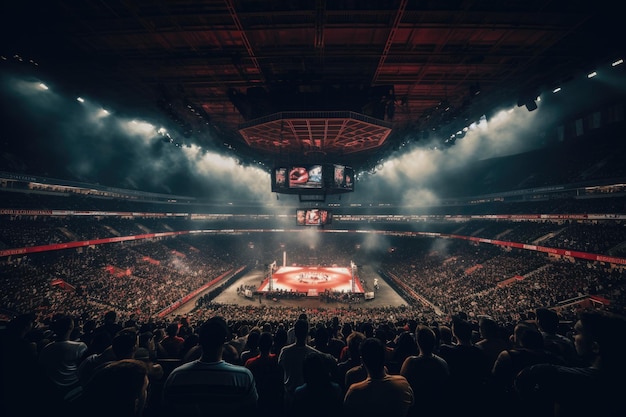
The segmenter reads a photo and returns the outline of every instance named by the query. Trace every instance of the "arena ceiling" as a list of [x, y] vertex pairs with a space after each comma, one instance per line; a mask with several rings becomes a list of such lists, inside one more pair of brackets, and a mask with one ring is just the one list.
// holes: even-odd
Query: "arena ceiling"
[[623, 54], [622, 14], [617, 12], [618, 3], [603, 0], [591, 3], [575, 0], [429, 0], [305, 1], [283, 0], [147, 0], [29, 1], [3, 2], [3, 61], [52, 77], [70, 93], [94, 96], [127, 111], [164, 116], [178, 131], [177, 142], [192, 142], [234, 154], [250, 163], [315, 158], [365, 169], [387, 151], [397, 149], [407, 140], [419, 141], [437, 132], [451, 131], [501, 106], [532, 104], [537, 94]]

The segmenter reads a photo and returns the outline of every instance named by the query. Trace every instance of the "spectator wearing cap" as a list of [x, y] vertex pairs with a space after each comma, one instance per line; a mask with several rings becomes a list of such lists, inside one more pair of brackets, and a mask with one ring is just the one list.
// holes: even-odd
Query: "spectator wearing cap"
[[163, 403], [166, 412], [182, 417], [186, 416], [217, 415], [224, 414], [243, 415], [256, 412], [258, 396], [253, 376], [250, 370], [242, 366], [232, 364], [224, 361], [222, 357], [224, 346], [230, 339], [230, 330], [224, 318], [215, 316], [203, 323], [199, 330], [199, 341], [202, 351], [201, 358], [182, 365], [174, 369], [167, 378], [163, 390]]

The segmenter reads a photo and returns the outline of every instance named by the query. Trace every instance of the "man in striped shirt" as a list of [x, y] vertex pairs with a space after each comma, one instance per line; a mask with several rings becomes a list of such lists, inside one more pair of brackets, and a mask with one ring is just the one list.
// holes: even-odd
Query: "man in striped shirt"
[[252, 373], [246, 367], [230, 364], [222, 359], [223, 345], [230, 340], [230, 330], [225, 320], [221, 317], [212, 317], [201, 326], [199, 332], [199, 341], [202, 348], [202, 355], [200, 359], [182, 365], [173, 370], [166, 380], [163, 390], [163, 400], [165, 408], [180, 417], [185, 416], [216, 415], [222, 412], [236, 413], [234, 415], [244, 415], [243, 412], [252, 412], [256, 411], [258, 395]]

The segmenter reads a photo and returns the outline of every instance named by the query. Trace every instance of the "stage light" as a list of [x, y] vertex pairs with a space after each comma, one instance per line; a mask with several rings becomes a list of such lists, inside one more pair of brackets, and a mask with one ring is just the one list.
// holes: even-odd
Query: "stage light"
[[84, 103], [85, 100], [81, 97], [77, 97], [77, 101], [83, 103]]
[[587, 76], [587, 78], [592, 78], [596, 76], [597, 76], [597, 72], [595, 71], [590, 72]]
[[44, 90], [48, 90], [49, 88], [48, 86], [41, 82], [40, 84], [39, 82], [39, 87]]
[[615, 61], [611, 64], [614, 67], [622, 64], [623, 63], [623, 59], [619, 59]]
[[554, 93], [556, 93], [561, 91], [561, 87], [557, 87], [551, 91]]
[[101, 117], [105, 117], [110, 115], [110, 113], [109, 111], [105, 109], [101, 109], [99, 112], [98, 116]]

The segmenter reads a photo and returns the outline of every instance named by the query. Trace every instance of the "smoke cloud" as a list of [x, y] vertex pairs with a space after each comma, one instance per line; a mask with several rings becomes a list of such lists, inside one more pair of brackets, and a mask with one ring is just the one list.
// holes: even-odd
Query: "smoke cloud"
[[[494, 111], [491, 116], [485, 117], [469, 126], [467, 132], [456, 138], [453, 146], [443, 145], [448, 138], [434, 137], [427, 143], [418, 142], [413, 149], [392, 156], [378, 166], [374, 175], [364, 175], [355, 186], [357, 190], [366, 190], [367, 199], [411, 206], [421, 206], [435, 204], [443, 198], [458, 195], [466, 195], [470, 191], [476, 195], [484, 191], [480, 179], [474, 176], [474, 169], [480, 161], [509, 156], [540, 149], [555, 144], [557, 126], [570, 122], [586, 112], [591, 111], [618, 98], [623, 99], [626, 88], [623, 71], [606, 68], [595, 79], [588, 79], [583, 75], [564, 84], [558, 94], [549, 90], [542, 93], [537, 99], [538, 109], [530, 112], [525, 106], [513, 106]], [[495, 171], [490, 174], [496, 179], [504, 173]]]
[[[2, 169], [123, 188], [185, 196], [192, 196], [227, 202], [251, 201], [274, 207], [297, 203], [297, 196], [281, 196], [279, 201], [271, 194], [270, 177], [265, 170], [241, 164], [236, 158], [205, 148], [191, 137], [179, 143], [174, 130], [170, 135], [168, 126], [122, 114], [117, 114], [114, 108], [104, 108], [95, 100], [85, 99], [84, 103], [55, 90], [54, 86], [44, 88], [39, 81], [4, 73], [1, 78], [2, 130]], [[530, 151], [548, 145], [546, 131], [583, 106], [594, 106], [610, 92], [623, 97], [625, 90], [623, 76], [608, 75], [591, 81], [585, 79], [565, 85], [559, 94], [543, 93], [537, 110], [530, 112], [524, 107], [514, 107], [502, 110], [471, 125], [462, 137], [456, 138], [454, 146], [444, 146], [444, 138], [434, 137], [429, 141], [415, 142], [410, 150], [390, 156], [376, 168], [375, 174], [360, 177], [353, 193], [343, 196], [343, 202], [387, 202], [411, 206], [433, 204], [473, 183], [472, 167], [480, 161]]]
[[6, 170], [16, 169], [34, 174], [123, 188], [185, 196], [193, 196], [222, 201], [264, 201], [270, 198], [270, 175], [258, 168], [240, 165], [235, 158], [207, 150], [194, 143], [177, 143], [176, 133], [167, 134], [167, 127], [115, 113], [115, 109], [106, 109], [91, 100], [80, 101], [55, 92], [53, 87], [46, 88], [38, 81], [28, 81], [6, 75], [2, 80], [2, 99], [6, 108], [10, 109], [3, 118], [5, 153], [2, 158]]

